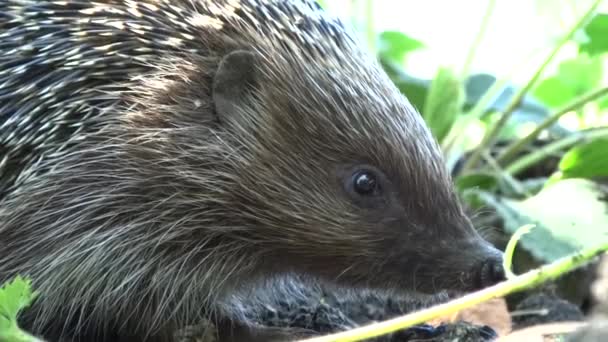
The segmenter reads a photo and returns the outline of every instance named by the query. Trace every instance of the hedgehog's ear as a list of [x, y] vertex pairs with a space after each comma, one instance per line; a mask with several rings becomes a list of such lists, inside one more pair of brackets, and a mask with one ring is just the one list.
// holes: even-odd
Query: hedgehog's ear
[[251, 88], [255, 82], [255, 58], [252, 52], [241, 50], [236, 50], [226, 55], [220, 62], [213, 81], [212, 97], [217, 115], [220, 122], [226, 122], [235, 119], [239, 114], [239, 110], [247, 101], [247, 95]]

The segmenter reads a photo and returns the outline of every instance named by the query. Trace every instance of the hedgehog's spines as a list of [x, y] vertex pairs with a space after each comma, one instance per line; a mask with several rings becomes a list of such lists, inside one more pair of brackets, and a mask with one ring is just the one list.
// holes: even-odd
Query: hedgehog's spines
[[[332, 63], [346, 63], [348, 59], [341, 50], [353, 42], [339, 21], [321, 12], [315, 1], [260, 1], [256, 0], [196, 1], [179, 0], [175, 1], [24, 1], [2, 0], [0, 4], [0, 68], [4, 71], [0, 77], [0, 98], [6, 97], [0, 105], [0, 146], [4, 155], [0, 163], [0, 198], [17, 189], [21, 183], [36, 174], [36, 161], [46, 154], [65, 150], [81, 134], [90, 129], [95, 118], [106, 115], [98, 109], [119, 106], [122, 100], [121, 94], [133, 86], [133, 77], [151, 71], [150, 67], [158, 64], [156, 51], [173, 51], [176, 57], [191, 54], [221, 53], [231, 45], [240, 46], [239, 39], [255, 40], [257, 45], [266, 42], [271, 49], [269, 54], [283, 53], [298, 60], [305, 58], [318, 59], [345, 58]], [[206, 40], [208, 51], [201, 51], [201, 39]], [[213, 30], [217, 31], [215, 40], [208, 38]], [[24, 84], [23, 75], [28, 75], [29, 83]]]

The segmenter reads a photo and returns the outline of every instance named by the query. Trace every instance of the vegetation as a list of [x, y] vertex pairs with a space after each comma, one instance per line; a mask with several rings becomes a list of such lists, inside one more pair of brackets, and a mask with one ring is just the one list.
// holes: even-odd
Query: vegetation
[[32, 291], [30, 281], [17, 276], [16, 278], [11, 281], [5, 283], [0, 289], [0, 342], [35, 342], [39, 340], [20, 329], [17, 323], [17, 318], [19, 314], [23, 309], [27, 308], [37, 295], [37, 292]]
[[[413, 76], [408, 68], [408, 56], [427, 47], [424, 42], [397, 31], [367, 32], [362, 37], [369, 37], [371, 47], [394, 82], [420, 112], [444, 150], [448, 167], [453, 175], [458, 189], [473, 213], [492, 209], [493, 215], [477, 222], [481, 226], [501, 226], [506, 237], [504, 241], [522, 225], [533, 224], [537, 227], [522, 238], [520, 245], [541, 263], [550, 262], [608, 240], [608, 212], [605, 199], [608, 194], [608, 76], [608, 13], [598, 13], [599, 0], [593, 1], [587, 9], [555, 43], [541, 63], [527, 77], [528, 81], [518, 86], [508, 79], [485, 73], [470, 74], [470, 70], [485, 33], [493, 18], [496, 0], [488, 1], [487, 13], [480, 19], [481, 28], [461, 68], [439, 66], [431, 80]], [[363, 17], [354, 19], [360, 30], [373, 30], [373, 16], [366, 10]], [[565, 48], [576, 51], [573, 57], [557, 59]], [[368, 8], [372, 1], [354, 1], [364, 8]], [[331, 8], [332, 1], [326, 0], [322, 4]], [[557, 1], [556, 6], [568, 1]], [[570, 127], [563, 122], [571, 121]]]

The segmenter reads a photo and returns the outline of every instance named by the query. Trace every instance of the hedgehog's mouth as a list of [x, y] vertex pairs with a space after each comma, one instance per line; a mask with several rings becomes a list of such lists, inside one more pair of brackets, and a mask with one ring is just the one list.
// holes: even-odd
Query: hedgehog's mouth
[[457, 290], [451, 289], [453, 290], [446, 290], [444, 291], [446, 295], [449, 300], [455, 299], [463, 296], [471, 292], [469, 291], [461, 290]]

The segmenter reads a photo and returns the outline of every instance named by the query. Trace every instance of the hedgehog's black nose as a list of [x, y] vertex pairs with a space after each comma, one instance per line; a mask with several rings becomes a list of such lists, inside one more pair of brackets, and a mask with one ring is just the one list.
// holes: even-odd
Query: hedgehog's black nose
[[506, 279], [504, 269], [502, 263], [502, 255], [493, 257], [483, 262], [479, 270], [478, 285], [479, 288], [482, 288], [494, 285], [495, 284]]

